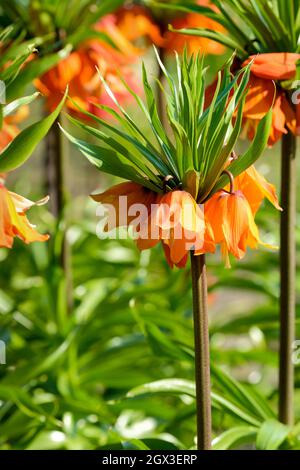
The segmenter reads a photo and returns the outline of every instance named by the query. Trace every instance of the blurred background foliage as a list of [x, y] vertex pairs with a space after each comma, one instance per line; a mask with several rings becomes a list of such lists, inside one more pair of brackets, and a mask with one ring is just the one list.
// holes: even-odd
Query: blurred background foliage
[[[90, 192], [108, 187], [113, 181], [97, 172], [64, 139], [63, 144], [67, 159], [67, 204], [65, 209], [69, 220], [67, 236], [72, 252], [74, 306], [72, 312], [66, 311], [64, 277], [59, 259], [65, 227], [63, 220], [58, 223], [47, 209], [33, 209], [32, 220], [52, 236], [48, 243], [26, 246], [17, 240], [12, 250], [0, 249], [0, 339], [6, 343], [6, 364], [0, 364], [0, 449], [191, 449], [195, 444], [195, 425], [192, 312], [190, 277], [187, 270], [170, 270], [160, 248], [140, 254], [131, 240], [99, 240], [96, 235], [96, 205], [87, 198]], [[300, 448], [300, 425], [290, 429], [276, 422], [278, 366], [278, 303], [279, 289], [278, 252], [263, 250], [249, 253], [243, 262], [234, 263], [230, 270], [224, 268], [220, 257], [208, 256], [213, 405], [214, 449], [255, 447], [261, 449]], [[46, 146], [44, 141], [29, 161], [9, 177], [10, 189], [34, 199], [41, 197], [45, 192], [43, 160]], [[264, 242], [279, 244], [279, 215], [267, 202], [258, 214], [258, 221]], [[256, 167], [279, 187], [279, 151], [277, 147], [267, 150]], [[300, 365], [296, 369], [296, 420], [300, 421]], [[211, 68], [211, 76], [225, 57], [208, 56], [207, 61]], [[156, 72], [153, 53], [150, 49], [143, 58], [155, 77]], [[40, 102], [31, 105], [30, 121], [43, 114]], [[297, 338], [300, 338], [298, 295], [297, 312]], [[297, 242], [300, 249], [300, 231], [297, 227]], [[297, 292], [300, 292], [300, 276], [298, 270]], [[129, 106], [129, 110], [135, 115], [139, 112]]]

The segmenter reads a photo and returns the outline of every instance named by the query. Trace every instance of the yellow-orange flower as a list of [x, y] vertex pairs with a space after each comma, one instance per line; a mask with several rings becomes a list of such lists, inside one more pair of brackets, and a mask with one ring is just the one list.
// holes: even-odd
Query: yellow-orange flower
[[[296, 63], [300, 58], [300, 54], [290, 53], [269, 53], [250, 57], [243, 65], [253, 61], [249, 83], [249, 91], [247, 96], [243, 114], [244, 118], [245, 130], [251, 140], [254, 135], [259, 122], [262, 118], [269, 110], [274, 100], [272, 126], [269, 138], [269, 145], [276, 143], [282, 136], [288, 132], [288, 129], [296, 135], [300, 135], [300, 109], [299, 104], [295, 105], [295, 110], [288, 100], [284, 91], [278, 86], [274, 87], [274, 82], [294, 79], [296, 75]], [[275, 100], [274, 99], [274, 90], [276, 91]]]
[[39, 205], [47, 202], [47, 198], [44, 199], [35, 203], [12, 192], [8, 191], [4, 185], [3, 175], [0, 175], [0, 247], [4, 247], [11, 248], [15, 237], [18, 237], [26, 243], [31, 243], [37, 241], [45, 241], [50, 237], [47, 235], [43, 235], [37, 232], [34, 226], [30, 224], [26, 216], [26, 211], [34, 205]]
[[[36, 241], [45, 241], [50, 237], [47, 235], [42, 235], [38, 233], [33, 225], [31, 225], [26, 216], [26, 211], [35, 205], [40, 205], [46, 203], [48, 198], [42, 200], [35, 203], [13, 192], [8, 191], [4, 183], [5, 175], [0, 173], [0, 248], [3, 247], [11, 248], [13, 245], [14, 237], [18, 237], [26, 243], [30, 243]], [[27, 117], [29, 111], [27, 106], [21, 106], [17, 112], [7, 117], [3, 120], [3, 124], [0, 130], [0, 153], [14, 139], [19, 132], [17, 124]]]

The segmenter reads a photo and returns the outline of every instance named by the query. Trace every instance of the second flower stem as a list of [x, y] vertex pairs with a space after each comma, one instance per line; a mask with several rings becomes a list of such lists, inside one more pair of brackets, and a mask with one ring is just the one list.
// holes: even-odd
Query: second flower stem
[[197, 423], [197, 450], [209, 450], [211, 447], [211, 395], [210, 372], [209, 332], [208, 320], [207, 297], [207, 281], [205, 255], [200, 255], [196, 256], [191, 251], [191, 267], [192, 277], [193, 299], [194, 332], [195, 350], [195, 371], [196, 393]]
[[47, 136], [47, 146], [46, 175], [48, 192], [50, 196], [51, 210], [53, 215], [57, 220], [59, 225], [63, 225], [62, 231], [63, 231], [60, 257], [59, 262], [64, 275], [65, 285], [65, 303], [67, 312], [70, 314], [73, 306], [72, 279], [71, 258], [71, 249], [66, 237], [66, 230], [67, 222], [65, 206], [65, 173], [66, 175], [65, 166], [66, 162], [65, 161], [64, 150], [61, 137], [61, 132], [57, 123], [62, 119], [60, 115]]
[[296, 271], [296, 244], [295, 237], [296, 215], [296, 137], [290, 132], [283, 136], [282, 144], [281, 171], [281, 204], [283, 211], [281, 215], [280, 240], [280, 275], [281, 279], [280, 306], [280, 357], [279, 380], [279, 418], [281, 422], [289, 425], [293, 425], [294, 419], [294, 366], [292, 362], [292, 348], [295, 337]]

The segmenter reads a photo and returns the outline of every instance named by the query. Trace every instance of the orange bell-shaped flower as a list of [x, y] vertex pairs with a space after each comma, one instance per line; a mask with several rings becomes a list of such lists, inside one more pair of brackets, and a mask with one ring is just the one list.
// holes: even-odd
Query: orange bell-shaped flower
[[246, 252], [247, 246], [254, 248], [260, 243], [258, 229], [255, 223], [251, 208], [246, 198], [241, 191], [237, 191], [230, 193], [223, 190], [216, 193], [205, 205], [205, 214], [211, 226], [213, 233], [215, 242], [221, 244], [221, 250], [228, 268], [230, 265], [228, 253], [232, 253], [238, 259], [242, 259]]
[[[249, 91], [246, 98], [245, 106], [243, 111], [245, 130], [249, 138], [252, 139], [260, 120], [269, 110], [274, 101], [272, 125], [269, 138], [269, 145], [273, 145], [289, 130], [296, 135], [300, 135], [300, 126], [299, 122], [300, 110], [299, 104], [295, 103], [296, 110], [288, 100], [284, 91], [279, 87], [275, 86], [275, 81], [292, 80], [296, 75], [296, 63], [300, 58], [300, 54], [290, 53], [269, 53], [256, 56], [251, 56], [244, 62], [243, 66], [253, 61], [249, 83]], [[276, 92], [274, 100], [274, 90]]]
[[105, 192], [91, 195], [93, 200], [104, 205], [108, 211], [107, 222], [104, 228], [106, 232], [118, 227], [127, 227], [136, 221], [135, 225], [137, 225], [137, 219], [139, 214], [139, 224], [148, 219], [151, 209], [151, 204], [155, 203], [157, 196], [154, 192], [134, 182], [125, 182], [116, 185], [110, 188]]
[[182, 267], [186, 264], [188, 253], [192, 250], [198, 254], [209, 251], [213, 252], [215, 248], [211, 232], [208, 231], [205, 221], [204, 213], [202, 209], [188, 192], [179, 190], [175, 190], [158, 197], [156, 206], [151, 210], [151, 214], [148, 220], [148, 225], [144, 227], [138, 235], [137, 244], [140, 250], [147, 249], [155, 246], [161, 239], [167, 260], [171, 267], [175, 266]]

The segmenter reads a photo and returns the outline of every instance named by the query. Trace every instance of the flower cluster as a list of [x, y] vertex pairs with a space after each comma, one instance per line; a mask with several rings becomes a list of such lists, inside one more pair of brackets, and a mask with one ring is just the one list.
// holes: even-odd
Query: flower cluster
[[[158, 194], [136, 183], [131, 182], [119, 184], [100, 194], [92, 195], [92, 199], [115, 210], [109, 212], [109, 218], [105, 230], [123, 226], [131, 227], [134, 231], [134, 237], [140, 250], [152, 248], [161, 242], [163, 246], [166, 258], [170, 266], [185, 267], [189, 251], [193, 250], [196, 255], [215, 252], [216, 246], [220, 245], [226, 266], [230, 266], [229, 253], [239, 259], [245, 255], [247, 247], [256, 248], [261, 242], [254, 218], [264, 198], [268, 199], [276, 208], [280, 209], [274, 186], [267, 182], [263, 176], [253, 166], [230, 182], [230, 186], [218, 191], [204, 204], [199, 205], [189, 192], [182, 190], [169, 191], [164, 194]], [[126, 206], [120, 205], [126, 196]]]

